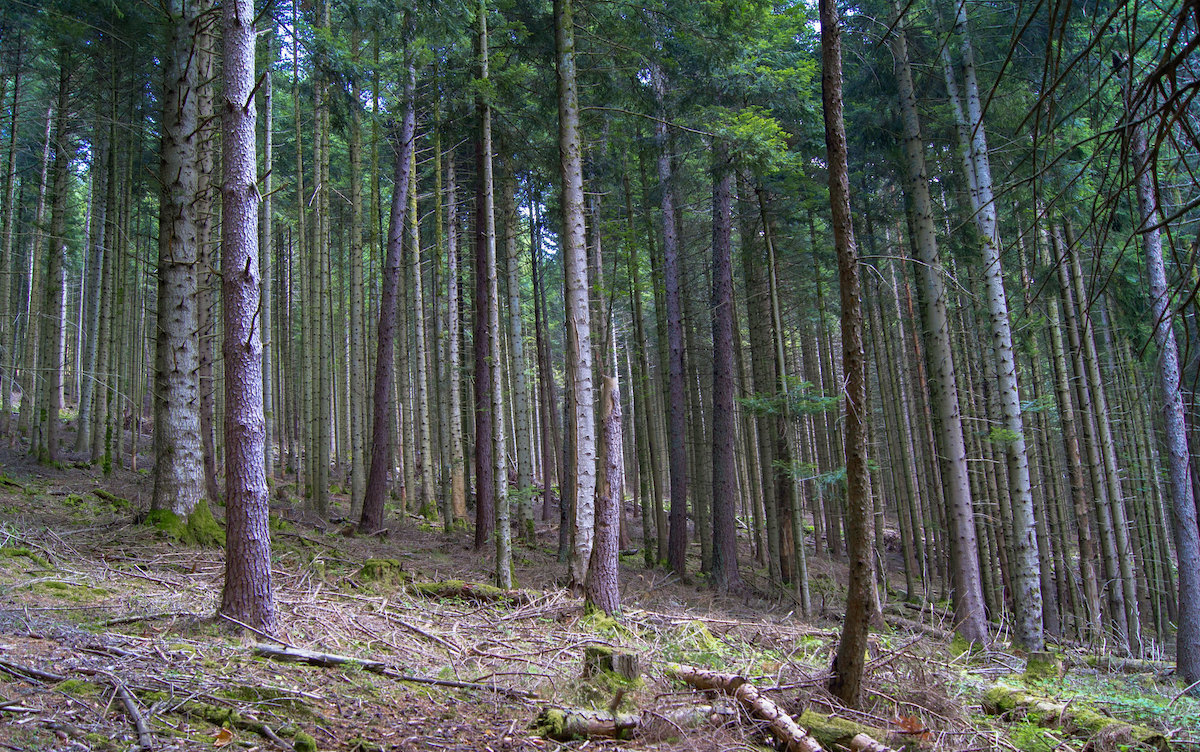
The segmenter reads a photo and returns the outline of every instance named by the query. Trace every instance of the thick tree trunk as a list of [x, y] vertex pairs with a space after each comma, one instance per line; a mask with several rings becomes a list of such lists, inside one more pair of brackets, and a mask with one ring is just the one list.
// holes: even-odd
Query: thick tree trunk
[[252, 0], [224, 0], [222, 7], [224, 89], [222, 107], [223, 142], [221, 256], [225, 378], [226, 573], [221, 612], [269, 634], [276, 626], [271, 574], [268, 488], [264, 460], [265, 425], [259, 307], [261, 284], [258, 255], [258, 204], [254, 88], [255, 79], [254, 8]]
[[950, 525], [952, 570], [954, 579], [953, 598], [957, 631], [968, 641], [987, 644], [988, 636], [979, 565], [974, 515], [952, 349], [942, 266], [939, 258], [922, 142], [903, 22], [901, 18], [891, 42], [897, 62], [897, 76], [904, 130], [906, 187], [911, 203], [918, 276], [924, 293], [920, 299], [921, 316], [926, 339], [925, 356], [928, 367], [928, 382], [933, 410], [933, 427]]
[[602, 394], [600, 401], [603, 441], [605, 445], [604, 458], [595, 511], [595, 537], [589, 563], [586, 586], [587, 603], [613, 616], [620, 611], [620, 600], [618, 576], [619, 531], [624, 481], [624, 471], [622, 447], [622, 418], [619, 389], [616, 376], [603, 377]]
[[734, 400], [734, 320], [733, 281], [731, 251], [733, 174], [726, 147], [714, 146], [712, 335], [713, 351], [712, 472], [713, 542], [714, 557], [712, 571], [716, 587], [723, 591], [738, 591], [742, 586], [737, 557], [736, 515], [738, 496], [736, 456], [736, 418]]
[[190, 514], [201, 501], [204, 484], [199, 410], [197, 276], [198, 252], [194, 201], [197, 185], [197, 76], [193, 45], [196, 5], [184, 0], [173, 0], [169, 7], [169, 42], [166, 58], [160, 172], [162, 194], [160, 198], [155, 408], [155, 481], [152, 508], [168, 510], [182, 516]]
[[573, 416], [572, 454], [568, 456], [574, 488], [563, 493], [574, 498], [573, 511], [574, 540], [569, 563], [569, 572], [573, 586], [580, 589], [584, 584], [593, 546], [597, 455], [594, 409], [593, 371], [584, 214], [582, 159], [572, 6], [571, 0], [554, 0], [558, 87], [559, 149], [562, 190], [563, 231], [562, 238], [567, 320], [567, 369], [571, 376], [568, 404]]
[[848, 706], [857, 707], [859, 703], [870, 615], [872, 582], [871, 543], [868, 527], [871, 499], [867, 452], [867, 425], [869, 408], [866, 397], [866, 362], [863, 341], [862, 291], [858, 267], [858, 254], [851, 218], [846, 141], [843, 117], [841, 32], [840, 21], [834, 0], [820, 0], [823, 107], [833, 233], [838, 260], [845, 400], [846, 522], [849, 568], [845, 618], [829, 684], [829, 690]]
[[372, 532], [384, 526], [384, 510], [392, 461], [392, 428], [396, 302], [398, 297], [409, 184], [408, 174], [415, 135], [415, 66], [407, 49], [410, 21], [405, 19], [406, 76], [404, 93], [405, 105], [403, 120], [396, 144], [397, 158], [394, 177], [394, 191], [390, 215], [386, 258], [384, 264], [381, 289], [373, 403], [373, 424], [370, 471], [368, 476], [359, 528], [362, 532]]

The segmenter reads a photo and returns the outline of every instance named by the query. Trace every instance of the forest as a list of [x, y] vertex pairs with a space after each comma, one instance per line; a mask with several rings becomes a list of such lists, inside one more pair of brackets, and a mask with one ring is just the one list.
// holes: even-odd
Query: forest
[[542, 749], [574, 747], [700, 749], [1183, 749], [1200, 743], [1200, 241], [1200, 3], [1195, 0], [699, 0], [444, 0], [0, 0], [0, 746], [11, 749]]

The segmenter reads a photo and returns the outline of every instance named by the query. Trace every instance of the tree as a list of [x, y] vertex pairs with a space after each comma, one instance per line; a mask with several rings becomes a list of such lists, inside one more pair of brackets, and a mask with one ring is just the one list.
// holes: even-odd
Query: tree
[[221, 612], [269, 634], [275, 630], [275, 608], [272, 589], [268, 491], [265, 464], [265, 424], [259, 307], [262, 294], [258, 252], [258, 203], [256, 139], [254, 6], [252, 0], [225, 0], [222, 4], [223, 75], [222, 116], [222, 298], [225, 371], [226, 573]]
[[359, 526], [360, 531], [373, 532], [383, 527], [385, 502], [392, 455], [392, 422], [396, 310], [403, 253], [403, 239], [410, 181], [409, 176], [415, 139], [415, 106], [416, 70], [408, 45], [408, 32], [411, 21], [405, 18], [405, 49], [407, 74], [405, 79], [403, 120], [395, 137], [396, 157], [393, 192], [380, 296], [380, 306], [373, 400], [374, 408], [370, 468]]
[[841, 29], [835, 0], [820, 0], [823, 105], [832, 224], [838, 260], [846, 420], [845, 432], [847, 536], [850, 570], [843, 629], [834, 660], [829, 690], [848, 706], [858, 707], [872, 605], [871, 590], [873, 586], [870, 533], [867, 526], [870, 518], [870, 479], [867, 461], [867, 436], [866, 362], [863, 339], [862, 293], [858, 267], [859, 263], [851, 216], [846, 137], [843, 117]]
[[733, 279], [731, 253], [733, 176], [726, 145], [715, 145], [713, 152], [713, 257], [712, 332], [714, 356], [713, 371], [712, 471], [713, 479], [713, 576], [717, 588], [724, 591], [741, 590], [742, 584], [738, 569], [736, 528], [737, 480], [735, 449], [734, 372], [734, 322]]
[[594, 497], [596, 485], [596, 446], [592, 368], [592, 353], [584, 215], [583, 179], [572, 4], [571, 0], [554, 0], [554, 13], [557, 72], [559, 157], [563, 222], [562, 242], [567, 316], [567, 365], [570, 376], [569, 410], [573, 413], [573, 456], [568, 457], [575, 487], [563, 493], [574, 498], [574, 540], [569, 563], [569, 572], [573, 587], [583, 588], [594, 539]]
[[197, 187], [197, 147], [198, 119], [196, 62], [193, 48], [197, 6], [187, 0], [172, 0], [167, 7], [168, 40], [165, 69], [159, 176], [162, 188], [160, 198], [155, 409], [155, 480], [152, 507], [186, 517], [201, 505], [204, 480], [200, 431], [197, 276], [198, 252], [194, 201]]

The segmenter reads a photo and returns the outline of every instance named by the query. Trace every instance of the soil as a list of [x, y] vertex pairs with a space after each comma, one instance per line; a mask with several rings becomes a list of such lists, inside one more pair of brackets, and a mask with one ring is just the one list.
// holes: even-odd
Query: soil
[[[273, 575], [279, 616], [277, 643], [387, 664], [387, 676], [351, 664], [332, 667], [280, 662], [256, 655], [253, 647], [268, 638], [214, 616], [224, 578], [223, 549], [184, 546], [144, 523], [153, 483], [149, 473], [119, 470], [107, 477], [83, 463], [51, 467], [33, 464], [20, 452], [0, 451], [0, 748], [16, 750], [249, 749], [390, 750], [508, 750], [599, 749], [727, 750], [768, 748], [766, 729], [719, 698], [707, 697], [663, 676], [666, 661], [688, 663], [744, 675], [794, 717], [809, 709], [879, 729], [885, 743], [946, 750], [1017, 748], [1011, 720], [982, 717], [978, 698], [989, 683], [1022, 672], [1021, 656], [1000, 651], [958, 656], [937, 634], [937, 613], [908, 614], [917, 629], [887, 629], [872, 635], [865, 709], [843, 709], [822, 689], [837, 637], [843, 566], [820, 556], [810, 558], [818, 615], [803, 621], [792, 598], [769, 595], [764, 573], [744, 564], [747, 589], [736, 596], [717, 596], [701, 578], [687, 583], [661, 569], [646, 569], [637, 553], [621, 558], [623, 613], [618, 621], [586, 613], [582, 601], [563, 588], [555, 526], [538, 524], [536, 545], [518, 545], [513, 558], [520, 591], [507, 598], [461, 586], [428, 596], [417, 583], [488, 583], [491, 552], [474, 551], [468, 531], [446, 533], [423, 519], [391, 509], [386, 535], [346, 536], [347, 496], [335, 493], [329, 522], [310, 516], [291, 483], [277, 479], [272, 496]], [[540, 712], [553, 706], [639, 713], [643, 723], [632, 740], [551, 741], [533, 727]], [[1171, 706], [1158, 722], [1178, 745], [1200, 740], [1200, 704], [1183, 695], [1168, 675], [1116, 679], [1094, 673], [1094, 682], [1125, 681], [1136, 694], [1130, 720], [1148, 722], [1138, 708]], [[583, 650], [593, 645], [637, 656], [643, 677], [632, 682], [607, 672], [583, 677]], [[694, 728], [678, 724], [676, 710], [725, 703], [726, 709]], [[1083, 748], [1061, 732], [1059, 749]], [[1115, 698], [1104, 710], [1123, 712]]]

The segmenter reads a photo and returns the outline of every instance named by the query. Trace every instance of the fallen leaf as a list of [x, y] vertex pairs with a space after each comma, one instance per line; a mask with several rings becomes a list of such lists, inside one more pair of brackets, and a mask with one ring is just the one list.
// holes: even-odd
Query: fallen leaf
[[214, 739], [214, 747], [220, 748], [226, 746], [232, 742], [234, 738], [233, 732], [227, 728], [221, 728]]

